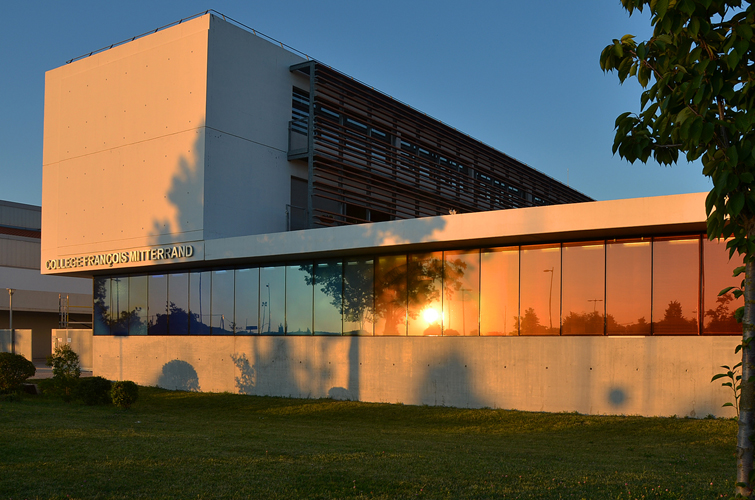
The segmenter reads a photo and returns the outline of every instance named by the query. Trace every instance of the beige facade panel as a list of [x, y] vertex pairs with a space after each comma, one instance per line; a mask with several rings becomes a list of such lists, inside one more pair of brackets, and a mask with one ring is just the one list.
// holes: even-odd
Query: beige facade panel
[[203, 227], [204, 133], [207, 87], [207, 54], [209, 17], [205, 16], [50, 71], [46, 75], [45, 129], [43, 197], [45, 227], [41, 261], [92, 252], [115, 252], [131, 248], [201, 240]]

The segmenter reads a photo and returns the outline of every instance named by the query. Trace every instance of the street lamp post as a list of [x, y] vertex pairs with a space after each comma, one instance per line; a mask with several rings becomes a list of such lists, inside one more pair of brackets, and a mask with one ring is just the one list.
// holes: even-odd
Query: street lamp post
[[550, 330], [552, 333], [552, 292], [554, 272], [554, 267], [549, 268], [551, 269], [547, 269], [542, 272], [551, 273], [550, 287], [549, 296], [549, 320]]
[[9, 329], [11, 333], [11, 353], [15, 354], [15, 333], [13, 327], [13, 318], [12, 297], [15, 290], [11, 288], [7, 288], [9, 295]]

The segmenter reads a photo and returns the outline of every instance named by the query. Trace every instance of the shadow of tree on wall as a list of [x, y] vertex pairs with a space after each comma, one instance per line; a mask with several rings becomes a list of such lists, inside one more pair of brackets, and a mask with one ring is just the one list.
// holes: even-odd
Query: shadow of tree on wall
[[235, 377], [235, 385], [239, 394], [252, 395], [254, 393], [256, 378], [255, 368], [250, 364], [246, 354], [242, 353], [243, 354], [232, 354], [231, 357], [237, 369], [239, 370], [240, 376]]
[[[470, 372], [471, 370], [456, 351], [451, 351], [441, 359], [433, 360], [426, 369], [424, 379], [419, 379], [415, 389], [418, 394], [417, 400], [422, 404], [437, 406], [450, 406], [468, 408], [481, 408], [487, 406], [483, 400], [475, 396], [471, 381]], [[498, 406], [501, 406], [501, 398], [497, 398]]]
[[200, 391], [200, 387], [197, 373], [193, 366], [187, 362], [176, 359], [165, 364], [162, 368], [162, 373], [158, 380], [158, 386], [168, 389], [195, 392]]

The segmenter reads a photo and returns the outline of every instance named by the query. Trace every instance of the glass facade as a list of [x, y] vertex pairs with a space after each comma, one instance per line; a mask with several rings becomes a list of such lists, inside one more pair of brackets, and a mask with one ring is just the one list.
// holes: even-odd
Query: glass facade
[[737, 255], [729, 261], [724, 242], [710, 242], [699, 235], [643, 239], [596, 241], [344, 258], [290, 263], [285, 265], [150, 275], [100, 277], [94, 278], [94, 335], [329, 335], [458, 336], [547, 335], [654, 335], [741, 334], [741, 327], [734, 319], [734, 312], [743, 302], [729, 293], [717, 296], [722, 288], [740, 285], [741, 278], [732, 278], [732, 271], [743, 263]]

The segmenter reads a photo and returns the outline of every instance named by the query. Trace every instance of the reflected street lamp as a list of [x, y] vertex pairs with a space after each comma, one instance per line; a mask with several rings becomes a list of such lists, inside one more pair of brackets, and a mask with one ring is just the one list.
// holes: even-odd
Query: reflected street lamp
[[15, 290], [11, 288], [7, 288], [9, 295], [9, 327], [11, 334], [11, 353], [15, 354], [15, 333], [13, 327], [13, 321], [12, 297]]
[[554, 266], [549, 269], [542, 271], [547, 273], [550, 272], [551, 274], [550, 287], [549, 296], [549, 322], [551, 332], [552, 330], [552, 292], [554, 272]]

